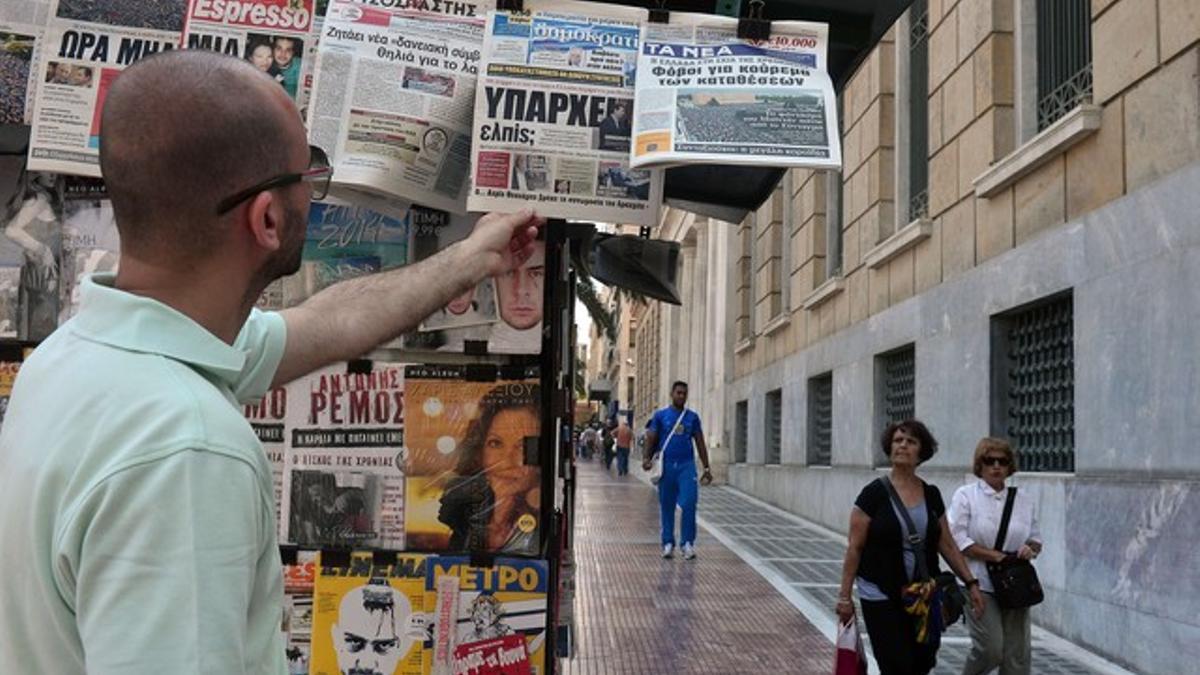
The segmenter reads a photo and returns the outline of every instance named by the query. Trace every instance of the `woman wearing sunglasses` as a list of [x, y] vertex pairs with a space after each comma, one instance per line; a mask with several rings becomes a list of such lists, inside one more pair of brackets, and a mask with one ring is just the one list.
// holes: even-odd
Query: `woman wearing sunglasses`
[[983, 674], [999, 666], [1001, 675], [1030, 674], [1031, 630], [1029, 608], [1003, 609], [996, 602], [986, 563], [999, 563], [1009, 555], [1032, 561], [1042, 550], [1035, 500], [1027, 492], [1017, 491], [1006, 535], [1000, 550], [994, 549], [1008, 495], [1006, 479], [1017, 471], [1016, 457], [1008, 442], [997, 438], [984, 438], [979, 441], [974, 456], [974, 474], [980, 479], [957, 489], [952, 498], [949, 516], [951, 533], [958, 548], [963, 552], [984, 593], [985, 607], [982, 617], [967, 616], [973, 647], [963, 670], [964, 675]]

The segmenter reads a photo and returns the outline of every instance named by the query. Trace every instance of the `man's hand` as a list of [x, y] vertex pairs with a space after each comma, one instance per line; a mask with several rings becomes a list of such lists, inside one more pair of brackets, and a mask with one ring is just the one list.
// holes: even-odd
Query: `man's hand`
[[490, 213], [480, 218], [466, 242], [470, 252], [470, 259], [480, 263], [488, 276], [499, 276], [519, 267], [533, 254], [539, 227], [545, 226], [545, 219], [536, 215], [532, 209], [525, 209], [519, 212], [511, 214]]
[[643, 459], [642, 466], [643, 470], [649, 472], [652, 468], [653, 464], [651, 459]]
[[703, 486], [707, 486], [711, 484], [713, 479], [710, 468], [705, 467], [703, 471], [702, 475], [700, 479], [700, 484]]

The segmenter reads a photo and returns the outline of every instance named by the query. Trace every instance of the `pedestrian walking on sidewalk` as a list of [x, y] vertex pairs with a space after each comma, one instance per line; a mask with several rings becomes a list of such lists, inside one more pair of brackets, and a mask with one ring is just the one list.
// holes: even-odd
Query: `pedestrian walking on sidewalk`
[[673, 558], [675, 546], [675, 510], [677, 505], [682, 510], [680, 546], [684, 559], [695, 558], [696, 511], [698, 499], [697, 473], [694, 453], [698, 451], [703, 468], [699, 484], [708, 485], [712, 480], [707, 450], [698, 413], [686, 408], [688, 385], [680, 380], [671, 385], [672, 405], [656, 412], [648, 422], [643, 457], [643, 469], [650, 471], [654, 454], [661, 452], [663, 472], [658, 484], [660, 504], [662, 553], [663, 558]]
[[623, 416], [620, 420], [615, 436], [618, 476], [623, 476], [628, 475], [629, 469], [629, 459], [633, 438], [633, 434], [627, 420]]
[[613, 436], [613, 429], [612, 425], [606, 425], [603, 429], [601, 435], [601, 441], [604, 465], [606, 473], [610, 471], [615, 455], [615, 440]]
[[976, 618], [983, 615], [984, 601], [977, 580], [954, 542], [939, 489], [916, 476], [917, 466], [937, 453], [937, 442], [923, 423], [914, 419], [889, 425], [881, 438], [881, 449], [890, 459], [891, 469], [888, 475], [872, 481], [860, 492], [851, 511], [849, 538], [836, 612], [843, 625], [853, 619], [855, 611], [851, 596], [851, 584], [856, 585], [873, 651], [882, 675], [922, 675], [933, 670], [940, 641], [940, 618], [933, 613], [939, 606], [931, 601], [930, 580], [939, 573], [938, 558], [939, 552], [968, 587]]
[[[1017, 471], [1016, 457], [1007, 440], [984, 438], [977, 444], [972, 471], [980, 479], [957, 489], [952, 498], [949, 515], [950, 528], [956, 544], [966, 557], [969, 567], [979, 580], [985, 603], [984, 615], [978, 619], [968, 616], [968, 625], [972, 641], [972, 649], [963, 670], [964, 675], [981, 675], [999, 667], [1001, 675], [1028, 675], [1031, 671], [1031, 629], [1029, 608], [1000, 608], [987, 569], [987, 563], [999, 563], [1012, 556], [1025, 560], [1034, 560], [1042, 550], [1035, 501], [1028, 493], [1006, 488], [1006, 479]], [[1013, 501], [1007, 531], [999, 549], [991, 548], [997, 541], [1006, 503], [1010, 497]]]

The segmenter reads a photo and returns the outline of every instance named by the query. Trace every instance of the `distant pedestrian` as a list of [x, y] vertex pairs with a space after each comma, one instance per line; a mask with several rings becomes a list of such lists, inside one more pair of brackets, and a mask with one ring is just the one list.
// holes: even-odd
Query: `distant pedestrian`
[[[1029, 494], [1005, 487], [1006, 479], [1017, 470], [1016, 456], [1008, 442], [994, 438], [984, 438], [978, 443], [974, 458], [973, 472], [980, 479], [957, 489], [952, 498], [949, 516], [950, 528], [956, 544], [966, 557], [969, 566], [980, 582], [986, 607], [981, 618], [967, 617], [973, 647], [963, 669], [964, 675], [981, 675], [999, 667], [1001, 675], [1028, 675], [1031, 671], [1031, 634], [1029, 607], [1006, 609], [999, 607], [987, 569], [987, 563], [999, 563], [1012, 556], [1026, 560], [1034, 560], [1042, 550], [1035, 502]], [[1005, 538], [998, 549], [990, 548], [996, 544], [1006, 501], [1011, 498], [1013, 503]]]
[[597, 441], [597, 433], [594, 427], [590, 425], [583, 430], [581, 437], [583, 456], [585, 460], [590, 460], [593, 454]]
[[712, 480], [707, 450], [698, 413], [686, 408], [688, 385], [680, 380], [671, 385], [672, 406], [658, 410], [648, 422], [643, 455], [643, 469], [650, 471], [654, 454], [661, 452], [663, 472], [658, 485], [660, 504], [662, 555], [665, 559], [673, 557], [675, 546], [675, 510], [677, 505], [682, 510], [681, 529], [681, 548], [684, 558], [689, 560], [695, 558], [696, 512], [698, 497], [697, 475], [693, 445], [699, 454], [704, 470], [699, 484], [708, 485]]
[[622, 417], [616, 431], [615, 437], [616, 447], [616, 455], [618, 471], [618, 476], [624, 476], [628, 474], [629, 470], [629, 457], [633, 440], [633, 433], [626, 419]]
[[611, 470], [612, 463], [615, 456], [615, 441], [613, 433], [613, 427], [610, 425], [604, 427], [601, 433], [601, 440], [604, 464], [606, 472]]
[[[937, 453], [937, 442], [922, 422], [913, 419], [889, 425], [881, 438], [881, 451], [890, 458], [891, 472], [871, 482], [860, 492], [851, 511], [849, 538], [836, 612], [843, 625], [853, 619], [855, 611], [850, 593], [852, 584], [856, 585], [873, 651], [882, 675], [922, 675], [933, 670], [940, 641], [940, 618], [933, 615], [938, 606], [931, 601], [930, 584], [939, 571], [938, 558], [939, 552], [968, 587], [976, 616], [982, 616], [984, 602], [976, 579], [953, 540], [939, 489], [916, 476], [917, 466]], [[903, 514], [896, 502], [903, 504]]]

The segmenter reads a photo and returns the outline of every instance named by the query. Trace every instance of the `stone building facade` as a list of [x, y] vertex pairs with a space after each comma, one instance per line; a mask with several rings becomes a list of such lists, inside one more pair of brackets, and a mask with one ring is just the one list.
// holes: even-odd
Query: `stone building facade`
[[942, 449], [920, 472], [948, 497], [969, 475], [973, 448], [983, 435], [1012, 438], [1024, 466], [1013, 482], [1037, 496], [1046, 546], [1038, 565], [1048, 596], [1033, 616], [1040, 625], [1143, 673], [1191, 672], [1200, 653], [1200, 584], [1194, 543], [1200, 539], [1200, 354], [1200, 2], [1189, 0], [919, 0], [851, 78], [841, 98], [844, 172], [792, 171], [769, 202], [739, 225], [696, 227], [697, 239], [729, 236], [728, 292], [715, 294], [717, 267], [685, 273], [704, 296], [728, 298], [726, 352], [689, 352], [688, 324], [668, 315], [661, 333], [681, 361], [660, 373], [728, 369], [719, 400], [732, 486], [843, 532], [855, 494], [886, 465], [877, 437], [888, 420], [914, 415], [930, 425]]

